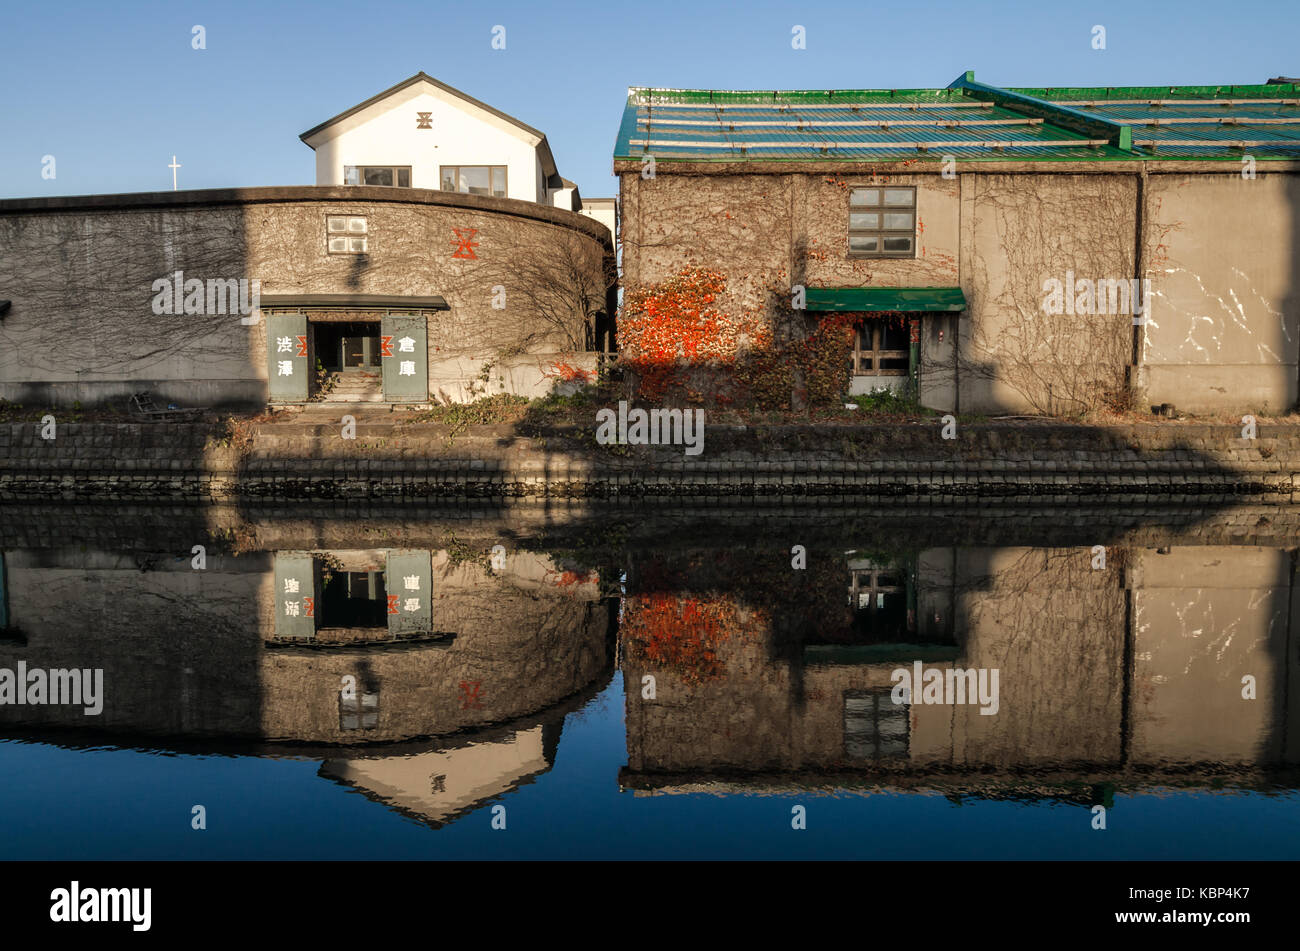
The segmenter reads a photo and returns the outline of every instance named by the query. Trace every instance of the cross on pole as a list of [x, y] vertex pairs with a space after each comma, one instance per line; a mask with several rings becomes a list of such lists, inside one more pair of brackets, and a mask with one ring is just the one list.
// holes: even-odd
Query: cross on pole
[[173, 190], [177, 190], [177, 174], [176, 170], [182, 166], [176, 162], [176, 155], [173, 155], [172, 162], [168, 167], [172, 169], [173, 173]]

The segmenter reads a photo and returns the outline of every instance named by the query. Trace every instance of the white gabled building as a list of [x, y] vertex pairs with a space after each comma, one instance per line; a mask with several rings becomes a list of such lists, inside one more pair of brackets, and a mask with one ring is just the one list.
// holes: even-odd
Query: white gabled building
[[576, 184], [561, 178], [545, 134], [421, 72], [302, 134], [300, 138], [316, 152], [316, 185], [374, 185], [433, 189], [524, 200], [574, 211], [584, 210]]

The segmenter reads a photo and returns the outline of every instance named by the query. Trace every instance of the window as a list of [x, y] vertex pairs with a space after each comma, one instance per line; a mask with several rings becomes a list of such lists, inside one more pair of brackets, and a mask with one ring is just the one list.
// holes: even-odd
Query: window
[[368, 225], [366, 217], [342, 216], [327, 216], [327, 244], [329, 253], [364, 253], [368, 251]]
[[506, 197], [506, 166], [441, 166], [441, 190], [497, 197]]
[[849, 231], [849, 256], [854, 257], [915, 257], [915, 227], [916, 187], [879, 187], [852, 188], [850, 196]]
[[362, 167], [352, 166], [345, 166], [345, 184], [354, 185], [410, 187], [411, 183], [411, 167], [367, 166]]
[[856, 326], [850, 362], [851, 373], [855, 375], [886, 376], [906, 376], [910, 368], [910, 334], [906, 324], [896, 319], [874, 318], [863, 321]]
[[861, 691], [847, 691], [844, 695], [844, 732], [846, 757], [853, 759], [883, 759], [906, 758], [909, 752], [910, 704], [894, 704], [890, 687]]
[[363, 730], [372, 730], [379, 726], [379, 700], [377, 687], [363, 692], [354, 687], [351, 691], [341, 689], [339, 702], [340, 720], [340, 729], [344, 731]]
[[906, 582], [901, 573], [894, 569], [880, 568], [852, 569], [848, 597], [853, 616], [852, 631], [860, 643], [888, 643], [908, 640], [907, 634], [914, 625], [908, 613]]

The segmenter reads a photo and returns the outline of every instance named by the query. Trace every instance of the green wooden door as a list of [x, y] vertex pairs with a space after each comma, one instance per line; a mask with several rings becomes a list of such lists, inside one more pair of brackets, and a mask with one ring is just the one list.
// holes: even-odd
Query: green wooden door
[[432, 592], [431, 553], [426, 550], [393, 550], [388, 553], [385, 574], [385, 588], [388, 600], [388, 621], [389, 631], [393, 636], [432, 632]]
[[272, 314], [267, 316], [268, 367], [269, 375], [269, 402], [303, 402], [308, 398], [309, 369], [307, 319], [303, 314]]
[[288, 551], [275, 553], [275, 636], [283, 638], [314, 638], [316, 634], [319, 595], [314, 557], [309, 553]]
[[422, 316], [386, 316], [381, 319], [380, 343], [384, 400], [391, 402], [425, 402], [428, 398], [428, 360], [426, 318]]

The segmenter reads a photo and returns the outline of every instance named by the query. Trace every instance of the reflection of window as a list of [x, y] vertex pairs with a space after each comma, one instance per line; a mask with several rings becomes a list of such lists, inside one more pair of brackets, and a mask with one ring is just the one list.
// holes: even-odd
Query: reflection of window
[[362, 253], [368, 250], [368, 225], [366, 217], [350, 216], [327, 216], [327, 233], [328, 249], [330, 253]]
[[894, 319], [873, 318], [862, 321], [856, 326], [850, 360], [850, 371], [856, 375], [889, 376], [907, 376], [910, 363], [910, 335], [907, 326]]
[[908, 738], [910, 723], [910, 704], [894, 704], [890, 687], [861, 691], [849, 691], [844, 694], [844, 731], [846, 756], [853, 759], [876, 759], [906, 757], [908, 753]]
[[498, 197], [506, 197], [506, 166], [441, 166], [441, 190]]
[[431, 794], [440, 794], [445, 792], [445, 787], [446, 775], [432, 775], [430, 778], [430, 788]]
[[848, 239], [850, 257], [914, 257], [916, 187], [869, 187], [851, 189]]
[[319, 613], [321, 627], [364, 628], [387, 628], [387, 594], [382, 570], [366, 572], [328, 570], [323, 573]]
[[359, 694], [353, 689], [351, 698], [346, 696], [347, 691], [340, 691], [340, 729], [345, 731], [374, 729], [378, 727], [378, 692], [377, 688], [372, 692], [363, 692]]
[[891, 568], [870, 568], [851, 571], [851, 582], [849, 588], [849, 603], [853, 612], [853, 630], [867, 642], [886, 643], [902, 639], [910, 627], [907, 608], [906, 580], [898, 570]]
[[411, 175], [411, 167], [365, 167], [345, 166], [345, 185], [356, 185], [410, 187]]

